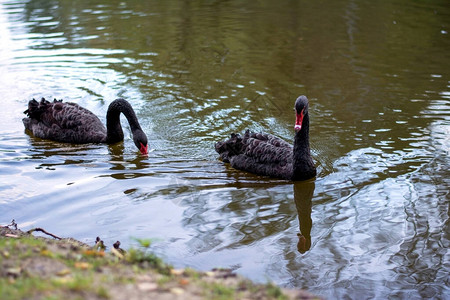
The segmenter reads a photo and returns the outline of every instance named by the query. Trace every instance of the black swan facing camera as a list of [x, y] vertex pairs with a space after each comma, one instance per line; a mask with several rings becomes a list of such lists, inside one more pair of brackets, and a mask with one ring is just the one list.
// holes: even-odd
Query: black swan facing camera
[[309, 179], [316, 176], [316, 169], [310, 154], [309, 137], [309, 126], [308, 101], [307, 97], [302, 95], [296, 99], [295, 104], [296, 121], [295, 122], [295, 137], [293, 146], [281, 139], [270, 134], [262, 133], [255, 133], [247, 130], [243, 136], [233, 133], [229, 139], [215, 144], [215, 149], [220, 155], [221, 159], [225, 162], [230, 163], [232, 167], [236, 169], [250, 172], [255, 174], [296, 181]]
[[119, 142], [123, 140], [124, 136], [120, 120], [120, 112], [125, 115], [130, 125], [134, 143], [143, 155], [148, 154], [148, 142], [146, 134], [143, 132], [132, 107], [126, 100], [122, 99], [115, 100], [109, 105], [106, 118], [106, 128], [97, 116], [90, 111], [74, 103], [55, 100], [51, 103], [43, 98], [39, 103], [34, 99], [28, 102], [28, 108], [24, 113], [29, 117], [22, 119], [26, 129], [31, 131], [35, 137], [52, 140], [60, 142], [80, 144], [89, 143], [106, 143], [111, 144]]

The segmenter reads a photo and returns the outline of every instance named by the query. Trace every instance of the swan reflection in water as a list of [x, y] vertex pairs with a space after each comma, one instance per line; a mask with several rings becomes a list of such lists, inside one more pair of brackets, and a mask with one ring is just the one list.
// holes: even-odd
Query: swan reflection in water
[[107, 145], [108, 155], [105, 156], [103, 145], [95, 143], [83, 144], [74, 144], [57, 142], [34, 137], [30, 132], [25, 132], [29, 137], [29, 141], [30, 147], [27, 154], [32, 159], [42, 161], [36, 168], [41, 169], [41, 168], [52, 169], [57, 166], [64, 165], [81, 165], [85, 166], [96, 167], [102, 164], [108, 164], [112, 165], [109, 169], [114, 171], [131, 169], [132, 170], [142, 170], [149, 167], [148, 158], [149, 157], [126, 152], [124, 143], [120, 142], [112, 145]]
[[294, 183], [294, 199], [296, 206], [298, 214], [300, 232], [297, 234], [298, 238], [297, 249], [302, 254], [309, 250], [311, 246], [311, 236], [310, 234], [312, 226], [311, 212], [312, 210], [312, 198], [314, 193], [315, 187], [315, 182], [312, 180], [309, 181], [297, 182]]
[[115, 179], [121, 180], [124, 179], [131, 179], [140, 177], [149, 176], [153, 175], [153, 172], [149, 172], [150, 164], [147, 156], [137, 155], [132, 155], [126, 154], [125, 147], [123, 143], [119, 143], [114, 145], [108, 145], [109, 158], [108, 162], [110, 166], [108, 172], [103, 176], [109, 176]]

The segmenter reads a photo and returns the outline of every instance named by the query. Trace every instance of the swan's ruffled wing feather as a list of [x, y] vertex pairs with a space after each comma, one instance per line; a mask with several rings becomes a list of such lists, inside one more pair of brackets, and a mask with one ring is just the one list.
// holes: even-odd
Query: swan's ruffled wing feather
[[292, 163], [292, 156], [293, 146], [281, 139], [275, 136], [269, 134], [261, 133], [254, 133], [246, 130], [243, 140], [244, 147], [243, 148], [243, 154], [249, 157], [253, 157], [256, 161], [260, 163], [273, 164], [280, 164], [282, 165]]
[[224, 162], [229, 162], [233, 168], [246, 171], [257, 174], [286, 179], [291, 179], [292, 175], [292, 159], [293, 148], [289, 143], [279, 138], [269, 134], [246, 131], [243, 137], [238, 134], [232, 134], [229, 140], [216, 143], [216, 151], [220, 154], [221, 158]]
[[104, 142], [106, 139], [106, 130], [98, 117], [88, 110], [74, 103], [58, 101], [50, 102], [43, 98], [39, 103], [33, 99], [29, 103], [28, 110], [25, 111], [29, 118], [24, 119], [24, 123], [27, 129], [31, 130], [36, 137], [53, 140], [61, 142], [81, 143], [98, 142]]

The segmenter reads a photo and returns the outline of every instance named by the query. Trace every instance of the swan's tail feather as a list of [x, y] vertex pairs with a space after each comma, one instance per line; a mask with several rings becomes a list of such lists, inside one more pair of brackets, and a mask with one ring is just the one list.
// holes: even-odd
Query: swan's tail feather
[[[25, 113], [29, 118], [37, 120], [40, 120], [43, 113], [47, 111], [47, 110], [51, 104], [51, 103], [44, 98], [42, 98], [40, 102], [39, 102], [34, 99], [30, 100], [28, 104], [28, 109], [24, 111], [24, 115]], [[60, 102], [62, 100], [58, 101], [55, 98], [54, 102]]]
[[220, 155], [221, 159], [225, 162], [229, 163], [231, 158], [232, 157], [240, 154], [243, 148], [243, 138], [238, 134], [232, 133], [230, 138], [227, 140], [221, 142], [217, 142], [215, 145], [215, 149]]

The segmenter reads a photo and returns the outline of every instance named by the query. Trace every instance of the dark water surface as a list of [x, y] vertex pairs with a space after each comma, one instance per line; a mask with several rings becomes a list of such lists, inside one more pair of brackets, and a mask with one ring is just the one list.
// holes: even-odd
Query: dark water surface
[[[225, 266], [259, 282], [270, 280], [287, 287], [305, 288], [326, 298], [378, 299], [450, 298], [449, 205], [450, 173], [450, 6], [448, 1], [262, 1], [112, 1], [5, 0], [0, 3], [0, 95], [2, 100], [0, 124], [0, 224], [8, 224], [13, 217], [22, 229], [41, 227], [61, 236], [72, 236], [90, 244], [98, 235], [109, 245], [119, 239], [126, 248], [134, 244], [132, 237], [156, 239], [152, 249], [178, 268], [188, 266], [205, 270]], [[146, 159], [138, 154], [127, 130], [125, 142], [117, 145], [69, 145], [37, 139], [25, 133], [21, 121], [28, 99], [45, 97], [78, 102], [105, 120], [108, 103], [121, 96], [132, 102], [153, 150]], [[319, 173], [315, 181], [294, 183], [264, 178], [233, 170], [219, 161], [212, 145], [235, 131], [241, 132], [248, 128], [272, 133], [293, 142], [293, 102], [302, 93], [310, 97], [311, 145]]]

